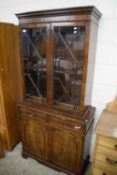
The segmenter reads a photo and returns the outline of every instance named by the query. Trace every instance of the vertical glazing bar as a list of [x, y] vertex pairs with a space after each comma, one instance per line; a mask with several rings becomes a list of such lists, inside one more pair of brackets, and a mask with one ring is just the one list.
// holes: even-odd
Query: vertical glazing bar
[[53, 52], [54, 42], [53, 40], [54, 36], [53, 26], [50, 24], [48, 24], [47, 27], [47, 37], [48, 35], [47, 39], [48, 37], [47, 44], [47, 102], [48, 106], [46, 107], [50, 108], [52, 107], [53, 101], [53, 80], [54, 82], [53, 77], [53, 69], [54, 61], [53, 54], [54, 56]]

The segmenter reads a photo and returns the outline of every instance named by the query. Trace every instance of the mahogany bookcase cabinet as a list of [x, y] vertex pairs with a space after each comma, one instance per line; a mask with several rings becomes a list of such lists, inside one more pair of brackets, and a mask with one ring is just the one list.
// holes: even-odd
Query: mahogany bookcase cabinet
[[93, 78], [93, 67], [91, 70], [90, 67], [91, 59], [94, 62], [96, 44], [96, 37], [98, 25], [98, 21], [101, 15], [101, 14], [94, 6], [90, 6], [86, 7], [82, 7], [32, 12], [17, 14], [19, 20], [21, 41], [22, 68], [24, 84], [24, 101], [19, 104], [19, 116], [21, 120], [21, 128], [23, 149], [22, 153], [24, 157], [31, 157], [43, 163], [61, 171], [63, 171], [69, 174], [75, 174], [79, 175], [81, 172], [89, 155], [91, 136], [95, 108], [90, 105], [91, 91], [89, 87], [88, 94], [89, 101], [87, 102], [86, 94], [88, 83], [88, 75], [90, 78], [90, 85]]

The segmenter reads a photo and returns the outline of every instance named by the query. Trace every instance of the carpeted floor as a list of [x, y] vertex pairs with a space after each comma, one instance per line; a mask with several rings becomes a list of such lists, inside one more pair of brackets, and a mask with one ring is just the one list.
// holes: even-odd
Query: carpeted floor
[[[19, 144], [12, 152], [8, 152], [6, 153], [6, 157], [2, 159], [0, 159], [0, 175], [66, 175], [65, 173], [56, 171], [41, 164], [34, 160], [30, 158], [26, 159], [22, 158], [21, 153], [21, 144]], [[90, 175], [89, 170], [90, 172], [90, 168], [88, 168], [86, 173], [84, 174], [86, 175]]]

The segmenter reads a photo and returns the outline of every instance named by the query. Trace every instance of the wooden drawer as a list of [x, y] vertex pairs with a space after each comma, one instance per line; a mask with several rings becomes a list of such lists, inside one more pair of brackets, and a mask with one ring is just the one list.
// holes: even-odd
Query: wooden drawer
[[31, 118], [42, 120], [46, 121], [48, 116], [47, 115], [47, 114], [39, 112], [39, 113], [35, 111], [24, 108], [20, 108], [20, 115], [21, 115]]
[[111, 151], [110, 150], [110, 154], [109, 152], [110, 155], [103, 154], [101, 153], [96, 152], [95, 158], [95, 162], [102, 164], [106, 169], [108, 169], [113, 172], [117, 172], [117, 153], [115, 156], [111, 155]]
[[79, 132], [81, 132], [85, 131], [85, 127], [78, 121], [74, 121], [67, 119], [64, 118], [63, 120], [61, 116], [61, 118], [54, 117], [50, 117], [50, 123], [56, 125], [58, 125], [64, 128], [68, 128], [69, 130], [69, 128]]
[[111, 149], [108, 148], [100, 145], [97, 145], [96, 150], [97, 153], [100, 153], [105, 155], [110, 156], [114, 158], [114, 157], [117, 158], [117, 150]]
[[92, 171], [92, 175], [116, 175], [117, 173], [116, 172], [108, 171], [106, 168], [98, 166], [99, 165], [95, 164]]
[[98, 144], [113, 150], [116, 150], [117, 152], [117, 139], [113, 139], [106, 137], [102, 136], [98, 136]]

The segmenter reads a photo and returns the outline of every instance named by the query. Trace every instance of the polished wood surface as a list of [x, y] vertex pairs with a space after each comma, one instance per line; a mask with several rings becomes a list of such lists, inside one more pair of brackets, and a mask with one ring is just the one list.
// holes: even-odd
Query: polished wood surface
[[22, 96], [21, 77], [21, 70], [20, 66], [21, 64], [19, 60], [20, 60], [20, 56], [19, 45], [18, 40], [19, 42], [18, 35], [18, 27], [11, 24], [4, 23], [0, 23], [0, 36], [1, 34], [0, 41], [0, 50], [1, 48], [0, 55], [1, 59], [0, 60], [0, 114], [1, 112], [0, 119], [0, 128], [1, 138], [6, 147], [10, 150], [12, 149], [19, 139], [18, 132], [16, 114], [17, 116], [17, 102], [23, 101], [22, 100]]
[[[35, 87], [42, 92], [42, 95], [34, 93], [34, 89], [31, 91], [26, 80], [26, 78], [23, 78], [24, 82], [24, 101], [18, 105], [18, 117], [21, 122], [21, 129], [23, 149], [22, 152], [23, 158], [31, 157], [41, 162], [58, 170], [63, 171], [71, 175], [80, 175], [82, 172], [85, 165], [89, 158], [89, 154], [93, 124], [95, 108], [91, 106], [91, 93], [92, 89], [90, 89], [89, 96], [89, 103], [84, 102], [86, 97], [87, 76], [89, 76], [91, 81], [93, 81], [93, 74], [94, 68], [90, 70], [89, 63], [89, 59], [94, 61], [95, 57], [96, 42], [98, 23], [101, 14], [95, 7], [89, 6], [91, 7], [84, 7], [65, 9], [44, 11], [38, 12], [33, 12], [18, 14], [16, 15], [19, 19], [20, 28], [21, 32], [20, 33], [21, 41], [27, 39], [29, 43], [26, 47], [25, 43], [21, 43], [21, 54], [25, 77], [32, 75], [33, 85]], [[40, 79], [41, 79], [40, 75], [47, 78], [47, 89], [42, 83], [38, 85]], [[67, 66], [56, 70], [57, 63], [57, 58], [62, 58], [62, 65]], [[65, 88], [67, 86], [69, 94], [66, 99], [61, 96], [61, 89], [64, 89], [66, 96], [67, 92]], [[37, 71], [36, 66], [38, 64], [38, 78], [33, 79], [34, 74], [30, 74]], [[35, 43], [35, 38], [40, 39], [40, 50]], [[56, 76], [58, 76], [63, 88], [58, 87]], [[74, 35], [75, 28], [80, 31], [78, 36]], [[81, 63], [81, 72], [74, 57], [77, 55], [77, 61], [80, 66]], [[56, 99], [64, 100], [60, 103]], [[47, 64], [44, 65], [44, 60], [47, 60]], [[42, 46], [42, 45], [46, 45], [44, 51]], [[39, 64], [40, 59], [42, 62], [41, 67]], [[38, 38], [38, 33], [40, 33], [41, 38]], [[28, 46], [29, 50], [23, 49]], [[80, 88], [77, 87], [78, 83], [80, 84]], [[76, 96], [80, 99], [76, 101]], [[69, 99], [70, 95], [74, 98]], [[46, 36], [46, 40], [44, 40], [44, 36]], [[66, 76], [67, 82], [66, 84], [65, 78]], [[78, 108], [74, 105], [75, 102]], [[65, 46], [62, 45], [64, 41]], [[75, 81], [77, 84], [73, 85]], [[77, 37], [80, 37], [79, 41]], [[82, 40], [82, 42], [76, 43]], [[64, 50], [68, 50], [65, 53]], [[64, 57], [61, 57], [63, 53]], [[70, 60], [72, 64], [69, 64]], [[36, 60], [37, 56], [39, 59]], [[35, 58], [35, 53], [37, 54]], [[72, 66], [73, 68], [68, 68]], [[78, 74], [78, 69], [80, 73]], [[47, 65], [47, 67], [43, 66]]]
[[[95, 129], [96, 137], [96, 141], [95, 145], [94, 156], [92, 166], [92, 175], [98, 175], [102, 173], [104, 175], [106, 174], [107, 175], [109, 174], [116, 175], [117, 169], [117, 113], [115, 113], [115, 109], [117, 107], [115, 104], [116, 104], [116, 99], [115, 97], [115, 101], [108, 104], [106, 109], [103, 111], [98, 123]], [[116, 107], [114, 108], [112, 107]]]
[[[36, 121], [32, 119], [28, 119], [26, 118], [25, 120], [25, 117], [22, 121], [22, 125], [23, 137], [22, 136], [23, 140], [24, 149], [28, 149], [26, 148], [30, 149], [31, 152], [38, 156], [40, 157], [38, 158], [44, 159], [44, 153], [45, 149], [44, 140], [44, 130], [43, 123], [42, 123], [38, 121]], [[39, 134], [36, 134], [37, 133]]]
[[[47, 148], [48, 161], [54, 164], [59, 166], [60, 167], [64, 167], [62, 168], [69, 170], [67, 171], [75, 172], [77, 173], [80, 168], [81, 164], [80, 162], [82, 151], [82, 136], [77, 135], [79, 136], [76, 137], [73, 132], [72, 134], [70, 131], [59, 129], [61, 128], [51, 127], [53, 126], [49, 127], [48, 126], [46, 136], [47, 138], [46, 145], [48, 145]], [[78, 151], [79, 149], [80, 153], [78, 155]], [[72, 152], [70, 151], [73, 150]]]

